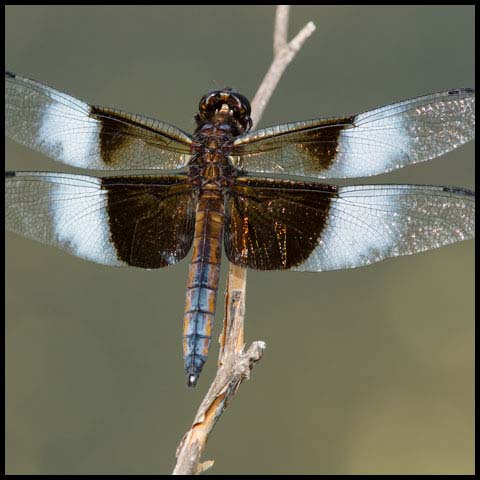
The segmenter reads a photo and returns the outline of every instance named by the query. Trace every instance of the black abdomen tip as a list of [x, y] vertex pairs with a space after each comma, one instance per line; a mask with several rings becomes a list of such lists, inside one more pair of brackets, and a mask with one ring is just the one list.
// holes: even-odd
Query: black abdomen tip
[[199, 376], [196, 374], [188, 374], [187, 381], [187, 386], [190, 387], [195, 387], [197, 383]]

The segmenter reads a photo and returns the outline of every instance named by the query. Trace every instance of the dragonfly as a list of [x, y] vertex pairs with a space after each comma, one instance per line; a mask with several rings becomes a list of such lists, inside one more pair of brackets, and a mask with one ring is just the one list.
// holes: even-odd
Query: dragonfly
[[258, 270], [283, 270], [314, 272], [360, 267], [393, 257], [413, 254], [474, 238], [475, 216], [475, 192], [453, 186], [386, 184], [339, 186], [322, 180], [367, 177], [384, 173], [441, 156], [474, 139], [475, 91], [470, 88], [458, 88], [395, 103], [355, 115], [299, 121], [252, 131], [251, 108], [248, 98], [230, 88], [212, 90], [200, 99], [195, 130], [191, 135], [168, 123], [136, 114], [90, 104], [31, 79], [5, 71], [6, 136], [68, 166], [105, 172], [99, 176], [46, 172], [5, 171], [6, 229], [31, 239], [60, 248], [76, 256], [103, 265], [152, 269], [167, 267], [183, 260], [191, 250], [183, 326], [183, 351], [187, 385], [195, 386], [208, 355], [215, 312], [222, 253], [236, 266]]

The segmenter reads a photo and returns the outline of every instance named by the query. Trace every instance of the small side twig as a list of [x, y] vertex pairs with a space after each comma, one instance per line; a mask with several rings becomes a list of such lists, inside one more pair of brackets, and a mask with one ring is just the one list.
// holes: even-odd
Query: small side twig
[[252, 101], [252, 114], [253, 126], [257, 125], [273, 93], [285, 70], [308, 38], [314, 31], [316, 27], [312, 22], [307, 23], [291, 41], [287, 43], [287, 35], [289, 12], [289, 6], [282, 5], [277, 7], [274, 40], [274, 59]]
[[[260, 360], [266, 347], [264, 341], [255, 341], [246, 351], [244, 341], [244, 327], [246, 284], [246, 269], [230, 264], [227, 282], [225, 314], [223, 329], [220, 339], [221, 347], [217, 373], [207, 393], [198, 410], [192, 425], [183, 438], [176, 451], [177, 461], [173, 474], [199, 474], [212, 466], [214, 461], [200, 462], [210, 433], [243, 381], [248, 378], [253, 365]], [[311, 21], [288, 43], [288, 28], [289, 6], [282, 5], [277, 7], [274, 32], [274, 59], [261, 84], [252, 102], [252, 114], [253, 126], [257, 125], [283, 73], [307, 39], [316, 28]]]

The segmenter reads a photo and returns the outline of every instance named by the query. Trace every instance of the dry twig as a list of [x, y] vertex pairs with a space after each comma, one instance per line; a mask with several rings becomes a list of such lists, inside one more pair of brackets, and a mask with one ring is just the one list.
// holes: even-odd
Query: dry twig
[[[266, 345], [261, 341], [255, 341], [246, 351], [244, 341], [244, 326], [246, 283], [246, 270], [230, 263], [227, 284], [225, 315], [223, 329], [220, 339], [221, 347], [217, 373], [208, 391], [197, 412], [194, 422], [181, 441], [176, 453], [177, 461], [173, 474], [196, 474], [201, 473], [213, 465], [213, 461], [199, 463], [210, 433], [240, 385], [248, 376], [253, 366], [261, 358]], [[252, 114], [253, 126], [257, 125], [283, 73], [303, 44], [316, 28], [311, 21], [289, 42], [287, 38], [288, 30], [289, 6], [282, 5], [277, 7], [274, 32], [274, 59], [259, 88], [252, 102]]]

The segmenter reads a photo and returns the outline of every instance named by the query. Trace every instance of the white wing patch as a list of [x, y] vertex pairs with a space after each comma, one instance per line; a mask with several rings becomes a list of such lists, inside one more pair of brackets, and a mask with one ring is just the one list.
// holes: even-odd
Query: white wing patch
[[108, 265], [126, 265], [118, 259], [115, 249], [111, 242], [108, 216], [106, 212], [107, 202], [106, 191], [101, 191], [101, 180], [93, 177], [86, 177], [92, 184], [92, 190], [91, 195], [87, 195], [84, 181], [77, 182], [72, 176], [67, 183], [56, 184], [51, 196], [51, 210], [53, 214], [53, 221], [54, 233], [59, 244], [69, 251], [80, 257], [99, 263], [105, 264], [108, 258]]
[[63, 95], [61, 100], [70, 103], [68, 107], [59, 101], [51, 104], [45, 108], [39, 131], [39, 143], [51, 157], [78, 168], [90, 168], [93, 158], [99, 158], [98, 145], [100, 124], [89, 116], [90, 107], [85, 103], [69, 96]]
[[388, 256], [392, 248], [398, 240], [397, 235], [398, 230], [397, 219], [399, 214], [396, 210], [395, 203], [383, 196], [375, 198], [369, 195], [362, 196], [362, 190], [371, 191], [371, 186], [357, 186], [350, 200], [347, 194], [342, 195], [341, 199], [333, 199], [327, 226], [320, 239], [318, 245], [305, 262], [292, 270], [309, 271], [332, 270], [362, 266], [376, 262]]
[[[355, 127], [342, 130], [340, 134], [339, 144], [337, 148], [338, 154], [334, 164], [335, 173], [341, 177], [353, 177], [370, 176], [373, 172], [387, 172], [402, 167], [405, 163], [405, 159], [410, 157], [411, 143], [411, 137], [408, 132], [406, 118], [400, 115], [392, 118], [389, 117], [398, 113], [399, 108], [387, 107], [383, 109], [358, 115], [355, 120]], [[358, 152], [359, 156], [358, 161], [352, 161], [352, 152]], [[383, 111], [388, 108], [392, 110], [387, 117]]]

